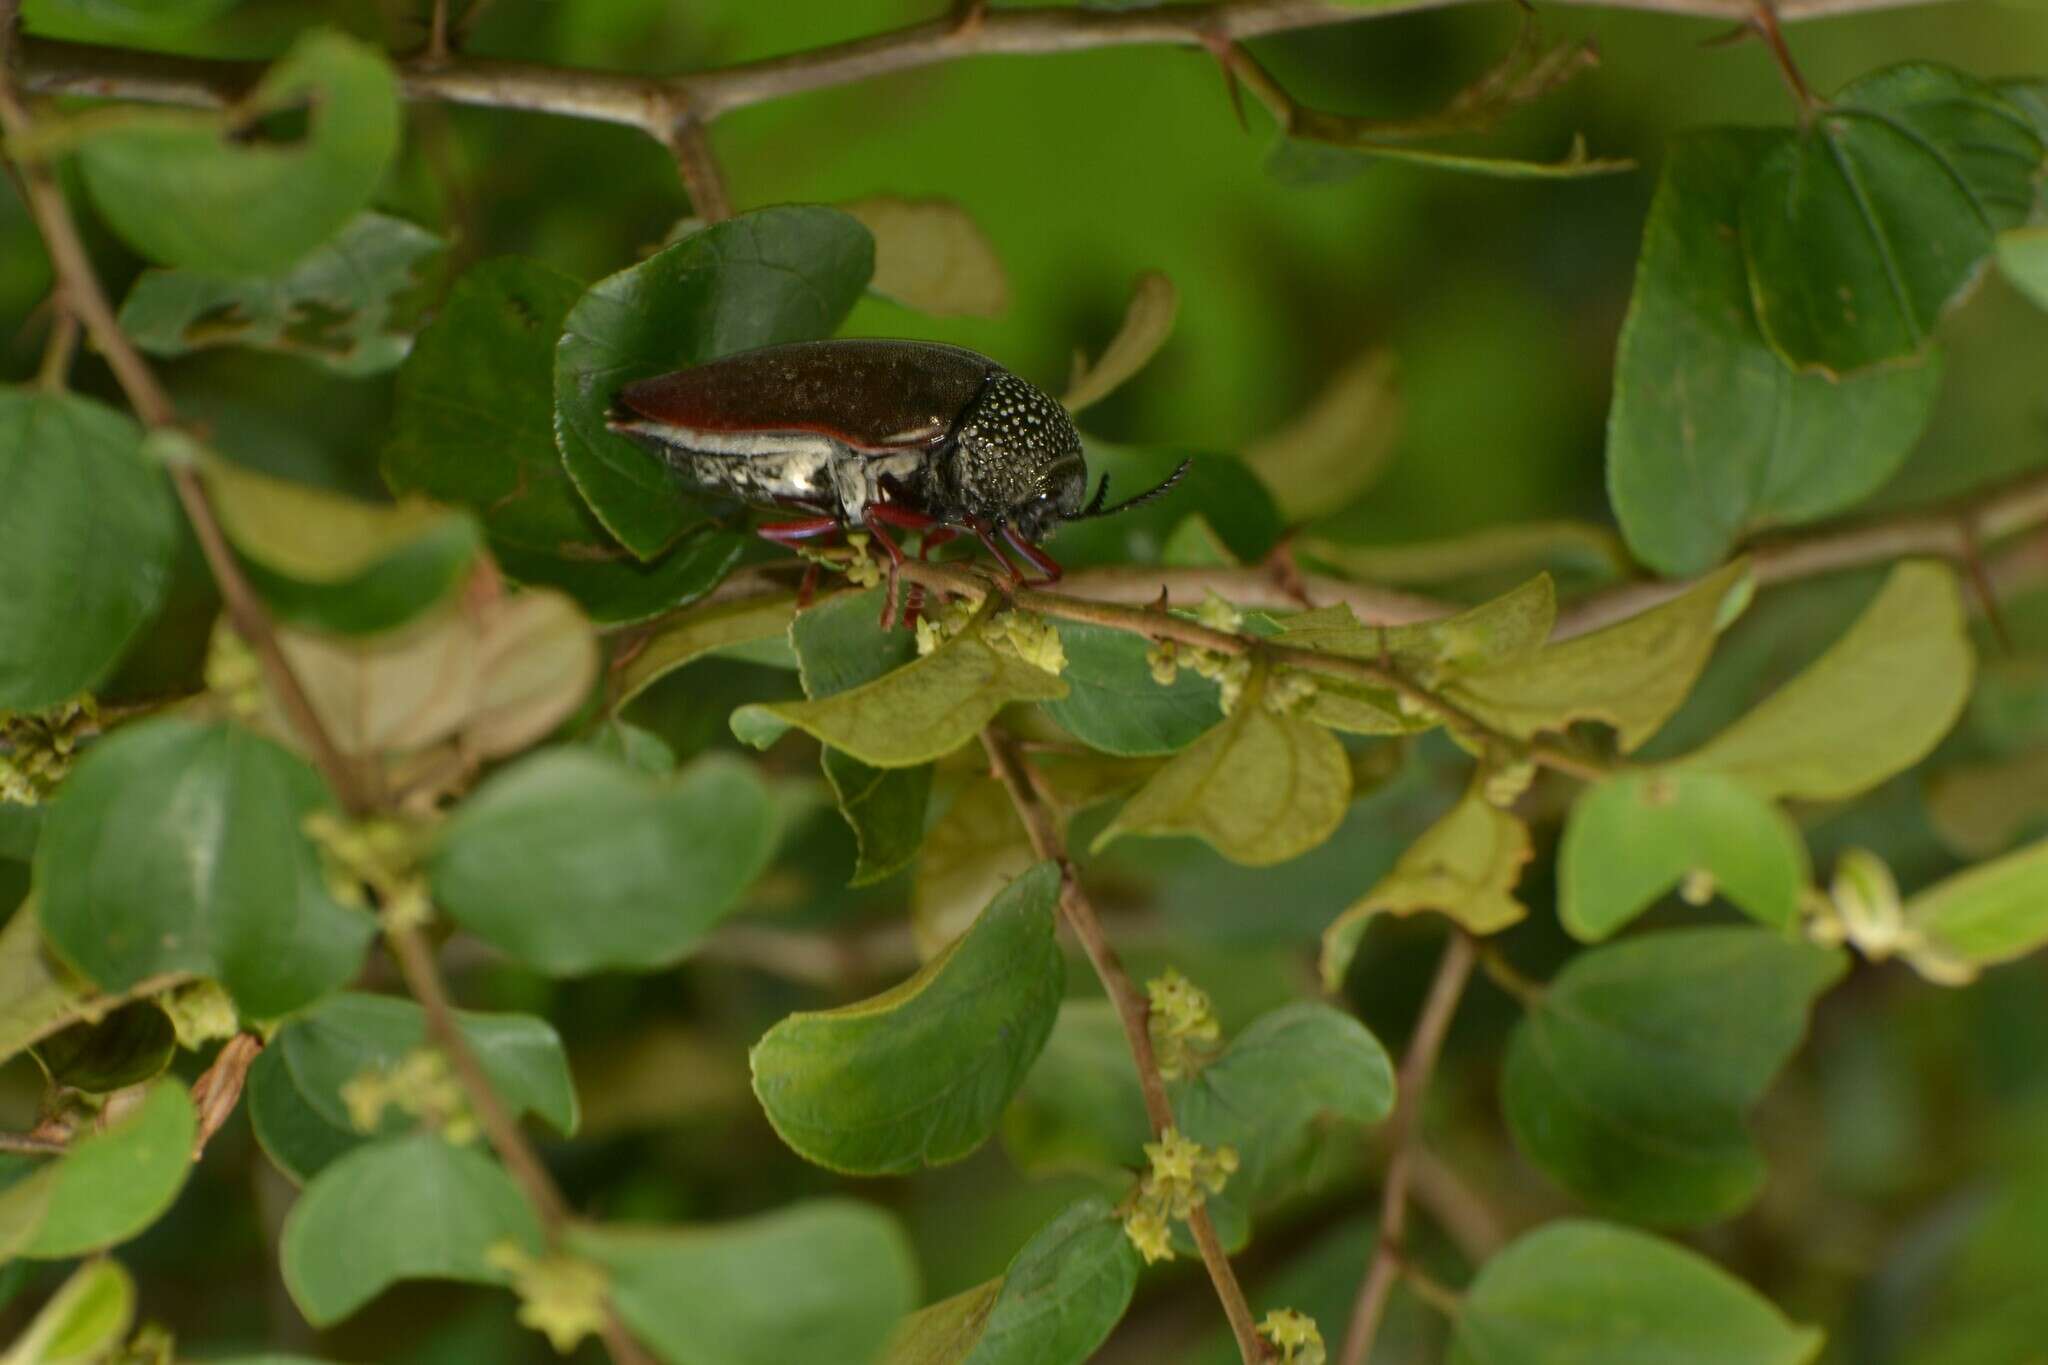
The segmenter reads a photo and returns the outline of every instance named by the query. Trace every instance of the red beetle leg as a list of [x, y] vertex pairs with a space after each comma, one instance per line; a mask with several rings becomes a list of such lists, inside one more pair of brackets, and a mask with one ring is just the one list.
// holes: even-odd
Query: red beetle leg
[[884, 521], [894, 519], [876, 515], [887, 504], [876, 504], [868, 509], [864, 525], [887, 553], [890, 560], [886, 569], [885, 600], [880, 626], [885, 631], [893, 628], [897, 614], [900, 569], [904, 559], [901, 549], [884, 528]]
[[918, 556], [921, 561], [927, 559], [930, 551], [953, 540], [961, 534], [960, 529], [949, 525], [938, 525], [921, 535]]
[[986, 523], [977, 521], [971, 524], [971, 528], [983, 545], [997, 562], [1007, 580], [1007, 587], [1013, 589], [1023, 583], [1023, 576], [1006, 554], [1001, 542]]
[[815, 560], [808, 562], [797, 596], [797, 608], [801, 610], [808, 607], [813, 599], [820, 574], [820, 565]]
[[1041, 582], [1048, 585], [1059, 582], [1063, 576], [1063, 568], [1044, 551], [1019, 533], [1014, 526], [1005, 525], [1002, 530], [1003, 539], [1021, 556], [1043, 575]]
[[779, 544], [789, 545], [837, 532], [843, 529], [838, 519], [826, 515], [783, 522], [767, 523], [757, 527], [757, 534], [763, 538]]

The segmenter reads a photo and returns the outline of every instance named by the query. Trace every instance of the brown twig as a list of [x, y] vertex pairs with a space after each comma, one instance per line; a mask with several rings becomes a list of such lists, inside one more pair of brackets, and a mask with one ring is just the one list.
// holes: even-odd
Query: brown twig
[[673, 119], [665, 139], [677, 163], [679, 173], [697, 216], [708, 222], [717, 222], [732, 216], [733, 210], [722, 172], [713, 150], [704, 124], [696, 116], [686, 114]]
[[1401, 1271], [1408, 1212], [1408, 1192], [1419, 1134], [1420, 1111], [1444, 1038], [1475, 964], [1473, 944], [1463, 933], [1454, 931], [1444, 950], [1398, 1072], [1396, 1105], [1385, 1134], [1390, 1152], [1383, 1189], [1375, 1249], [1359, 1291], [1339, 1361], [1341, 1365], [1365, 1365], [1395, 1281]]
[[[982, 739], [994, 772], [1008, 792], [1038, 858], [1056, 862], [1062, 872], [1060, 911], [1089, 959], [1118, 1015], [1137, 1071], [1150, 1125], [1156, 1137], [1177, 1124], [1150, 1037], [1150, 1004], [1122, 964], [1093, 907], [1078, 882], [1053, 815], [1040, 798], [1030, 767], [1004, 735], [991, 728], [983, 731]], [[1187, 1221], [1246, 1365], [1258, 1365], [1269, 1358], [1249, 1305], [1205, 1208], [1198, 1205], [1190, 1211]]]
[[67, 1144], [61, 1140], [29, 1134], [0, 1132], [0, 1153], [23, 1155], [58, 1155], [67, 1150]]
[[[735, 110], [802, 93], [871, 80], [973, 56], [1053, 54], [1117, 46], [1154, 45], [1202, 48], [1289, 31], [1354, 22], [1454, 4], [1459, 0], [1390, 0], [1367, 8], [1326, 0], [1219, 0], [1104, 11], [1078, 6], [989, 10], [974, 24], [962, 26], [951, 14], [900, 29], [793, 54], [705, 71], [656, 77], [460, 57], [407, 64], [400, 73], [407, 98], [544, 112], [632, 126], [666, 143], [673, 110], [686, 109], [706, 123]], [[23, 80], [31, 91], [214, 107], [228, 104], [252, 86], [263, 70], [260, 64], [177, 57], [32, 38], [23, 43]], [[1575, 0], [1660, 13], [1748, 21], [1751, 0]], [[1784, 22], [1894, 7], [1917, 0], [1784, 0], [1777, 17]], [[474, 5], [455, 31], [466, 32], [481, 5]]]

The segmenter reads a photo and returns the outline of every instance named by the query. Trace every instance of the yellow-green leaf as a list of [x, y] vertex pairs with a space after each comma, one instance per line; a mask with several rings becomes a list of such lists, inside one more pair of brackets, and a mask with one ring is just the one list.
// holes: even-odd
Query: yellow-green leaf
[[1279, 643], [1368, 660], [1388, 659], [1404, 670], [1428, 680], [1528, 656], [1544, 646], [1556, 621], [1556, 591], [1548, 573], [1540, 574], [1502, 596], [1442, 620], [1381, 627], [1361, 624], [1348, 606], [1342, 604], [1282, 619]]
[[1057, 700], [1068, 695], [1067, 683], [991, 643], [978, 624], [947, 640], [929, 655], [863, 685], [813, 700], [747, 704], [732, 714], [733, 732], [759, 747], [765, 747], [792, 725], [872, 766], [889, 769], [933, 761], [970, 741], [1002, 707], [1013, 702]]
[[90, 983], [60, 965], [44, 945], [33, 895], [0, 928], [0, 1061], [5, 1061], [35, 1043], [74, 1024], [94, 1022], [135, 996], [157, 990], [181, 980], [181, 976], [164, 975], [142, 984], [137, 990], [111, 995], [98, 994]]
[[85, 1263], [64, 1282], [2, 1358], [6, 1365], [93, 1365], [108, 1358], [127, 1337], [135, 1313], [136, 1287], [132, 1277], [117, 1261], [98, 1259]]
[[1351, 770], [1343, 747], [1326, 729], [1299, 715], [1273, 711], [1264, 704], [1265, 679], [1256, 671], [1231, 714], [1167, 763], [1130, 799], [1093, 844], [1096, 852], [1122, 834], [1195, 835], [1233, 861], [1254, 867], [1281, 862], [1307, 852], [1328, 838], [1342, 820], [1351, 795]]
[[1747, 561], [1737, 561], [1702, 579], [1679, 596], [1618, 624], [1457, 676], [1444, 690], [1448, 698], [1491, 726], [1523, 739], [1586, 718], [1613, 725], [1623, 751], [1634, 749], [1658, 730], [1690, 693], [1713, 648], [1717, 632], [1746, 604], [1750, 583]]
[[1163, 346], [1171, 332], [1178, 310], [1178, 294], [1169, 277], [1157, 271], [1146, 271], [1137, 277], [1123, 323], [1102, 356], [1091, 365], [1077, 355], [1076, 371], [1061, 402], [1072, 412], [1101, 401], [1137, 374]]
[[1491, 934], [1518, 922], [1528, 913], [1512, 892], [1533, 852], [1528, 828], [1519, 818], [1488, 803], [1476, 786], [1422, 835], [1400, 856], [1392, 870], [1360, 900], [1345, 910], [1325, 931], [1319, 967], [1326, 990], [1340, 989], [1371, 917], [1380, 913], [1406, 915], [1427, 909], [1443, 913], [1472, 933]]
[[168, 1079], [156, 1083], [139, 1104], [103, 1129], [80, 1136], [63, 1153], [0, 1192], [0, 1260], [16, 1254], [33, 1259], [67, 1260], [130, 1239], [145, 1229], [169, 1208], [192, 1168], [191, 1154], [198, 1124], [195, 1110], [182, 1084]]
[[993, 244], [968, 212], [952, 200], [881, 196], [845, 203], [840, 208], [868, 228], [875, 241], [874, 273], [870, 282], [871, 291], [932, 316], [995, 316], [1005, 311], [1009, 303], [1009, 285]]
[[1679, 762], [1683, 768], [1731, 774], [1765, 794], [1813, 800], [1838, 799], [1858, 794], [1922, 758], [1954, 723], [1969, 696], [1974, 665], [1955, 574], [1946, 565], [1923, 561], [1899, 564], [1863, 615], [1819, 659], [1707, 744]]
[[2048, 838], [1945, 879], [1913, 896], [1905, 907], [1908, 925], [1941, 953], [1978, 967], [2023, 957], [2048, 941]]

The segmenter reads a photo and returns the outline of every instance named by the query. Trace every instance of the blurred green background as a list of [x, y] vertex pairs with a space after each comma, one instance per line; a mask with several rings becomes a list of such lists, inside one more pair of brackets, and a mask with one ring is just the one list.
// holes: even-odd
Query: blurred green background
[[[849, 332], [956, 340], [1056, 389], [1076, 345], [1101, 348], [1140, 269], [1164, 269], [1182, 294], [1178, 330], [1157, 362], [1087, 419], [1107, 439], [1235, 451], [1294, 415], [1348, 359], [1382, 346], [1397, 356], [1405, 414], [1388, 474], [1327, 528], [1340, 538], [1394, 543], [1544, 517], [1608, 522], [1601, 461], [1612, 357], [1662, 143], [1675, 130], [1713, 122], [1786, 123], [1794, 111], [1760, 46], [1704, 46], [1724, 25], [1572, 8], [1543, 14], [1547, 34], [1597, 38], [1601, 67], [1496, 135], [1502, 148], [1553, 157], [1581, 130], [1596, 153], [1636, 157], [1637, 174], [1561, 183], [1484, 181], [1389, 165], [1319, 190], [1281, 188], [1263, 174], [1271, 125], [1237, 126], [1213, 63], [1197, 52], [1143, 48], [967, 61], [734, 113], [711, 131], [738, 207], [888, 194], [955, 198], [982, 224], [1009, 270], [1013, 305], [1001, 319], [935, 321], [875, 299], [860, 305]], [[1811, 1044], [1759, 1113], [1774, 1180], [1758, 1207], [1695, 1240], [1795, 1315], [1829, 1327], [1831, 1362], [2015, 1365], [2048, 1339], [1940, 1342], [1958, 1244], [2010, 1235], [2003, 1263], [2048, 1268], [2048, 1221], [1986, 1231], [1976, 1216], [2009, 1175], [2048, 1171], [2048, 975], [2037, 961], [1999, 970], [1966, 991], [1936, 991], [1895, 970], [1867, 969], [1823, 1004]], [[903, 882], [846, 893], [852, 842], [801, 766], [791, 767], [792, 840], [751, 916], [857, 932], [874, 954], [833, 984], [792, 982], [728, 951], [654, 978], [552, 983], [472, 957], [457, 984], [467, 1003], [543, 1011], [567, 1036], [586, 1103], [585, 1136], [549, 1149], [576, 1203], [611, 1217], [733, 1216], [841, 1185], [777, 1144], [746, 1089], [745, 1047], [786, 1011], [852, 998], [906, 971]], [[452, 237], [451, 267], [518, 251], [590, 280], [636, 260], [689, 211], [668, 155], [634, 131], [506, 111], [412, 107], [404, 156], [379, 205]], [[1337, 839], [1292, 865], [1252, 874], [1179, 842], [1117, 854], [1094, 873], [1141, 975], [1171, 960], [1213, 992], [1227, 1029], [1309, 989], [1313, 938], [1456, 793], [1451, 754], [1426, 745], [1401, 779], [1356, 807]], [[238, 1120], [213, 1147], [176, 1213], [125, 1255], [143, 1281], [146, 1307], [196, 1352], [267, 1346], [405, 1364], [548, 1359], [501, 1294], [408, 1286], [321, 1341], [289, 1305], [268, 1252], [290, 1195]], [[497, 0], [468, 47], [477, 54], [659, 73], [725, 65], [930, 18], [936, 0]], [[2048, 462], [2048, 319], [1993, 278], [1948, 327], [1949, 373], [1935, 425], [1878, 505], [1905, 505]], [[374, 496], [391, 381], [344, 381], [288, 358], [219, 350], [164, 367], [183, 408], [210, 421], [233, 456], [314, 483]], [[1378, 116], [1427, 112], [1505, 50], [1519, 18], [1500, 3], [1416, 14], [1257, 42], [1255, 52], [1300, 98]], [[858, 1186], [907, 1220], [934, 1299], [986, 1278], [1077, 1188], [1076, 1178], [1024, 1176], [995, 1147], [946, 1172]], [[1987, 75], [2048, 72], [2048, 6], [1967, 3], [1830, 20], [1793, 29], [1792, 46], [1819, 89], [1905, 57], [1935, 58]], [[1509, 1004], [1482, 986], [1461, 1018], [1430, 1118], [1442, 1151], [1511, 1226], [1567, 1208], [1512, 1152], [1492, 1093]], [[1245, 1273], [1340, 1331], [1376, 1194], [1357, 1153], [1332, 1153], [1324, 1193], [1263, 1227]], [[1875, 580], [1853, 575], [1773, 593], [1735, 630], [1669, 744], [1729, 716], [1818, 651], [1866, 599]], [[213, 55], [269, 56], [311, 22], [333, 22], [404, 52], [420, 42], [423, 4], [251, 0], [222, 19], [161, 44]], [[1153, 1271], [1104, 1360], [1227, 1359], [1197, 1267]], [[1817, 864], [1854, 842], [1880, 849], [1910, 884], [1951, 868], [1908, 777], [1847, 813], [1811, 812]], [[723, 739], [730, 704], [792, 687], [785, 673], [724, 662], [694, 667], [641, 703], [636, 716], [687, 753]], [[12, 188], [0, 184], [0, 379], [25, 379], [39, 358], [50, 273]], [[1375, 935], [1352, 985], [1366, 1017], [1391, 1044], [1404, 1036], [1435, 942], [1421, 923]], [[1526, 885], [1537, 915], [1508, 939], [1511, 956], [1539, 974], [1568, 952], [1548, 909], [1546, 848]], [[1400, 1302], [1376, 1361], [1434, 1359], [1428, 1315]], [[138, 690], [194, 664], [189, 632], [170, 630], [128, 670]], [[140, 264], [87, 216], [90, 246], [117, 298]], [[25, 1058], [0, 1074], [0, 1119], [33, 1106], [37, 1079]], [[2021, 641], [2048, 650], [2048, 599], [2010, 604]], [[0, 1271], [0, 1334], [11, 1334], [30, 1271]], [[1943, 753], [1965, 758], [1989, 742], [1967, 723]], [[77, 383], [112, 397], [103, 368], [86, 359]], [[196, 577], [184, 597], [188, 624], [208, 609]], [[19, 897], [17, 870], [0, 864], [0, 898]]]

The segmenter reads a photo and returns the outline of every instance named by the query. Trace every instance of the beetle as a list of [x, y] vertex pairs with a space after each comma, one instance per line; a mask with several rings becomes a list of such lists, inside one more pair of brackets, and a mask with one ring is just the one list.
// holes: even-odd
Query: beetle
[[[1016, 587], [1028, 580], [1005, 547], [1050, 584], [1063, 570], [1038, 544], [1064, 522], [1111, 515], [1164, 495], [1189, 467], [1186, 460], [1158, 486], [1108, 508], [1106, 473], [1090, 501], [1080, 434], [1059, 402], [989, 358], [966, 348], [915, 340], [839, 339], [791, 343], [760, 348], [626, 385], [617, 392], [607, 426], [653, 453], [696, 489], [800, 516], [758, 526], [761, 536], [786, 545], [863, 528], [889, 558], [884, 624], [892, 623], [903, 553], [889, 529], [923, 532], [919, 556], [965, 530], [977, 536]], [[914, 620], [920, 595], [914, 587], [908, 619]]]

